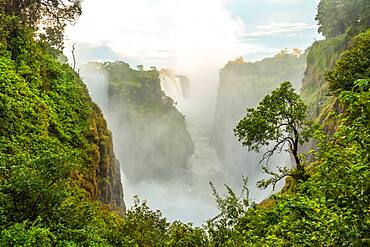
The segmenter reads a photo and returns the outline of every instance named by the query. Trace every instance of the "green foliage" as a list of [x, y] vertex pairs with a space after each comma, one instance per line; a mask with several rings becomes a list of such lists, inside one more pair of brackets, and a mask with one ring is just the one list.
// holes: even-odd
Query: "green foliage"
[[127, 63], [121, 62], [107, 62], [102, 65], [108, 73], [109, 89], [109, 95], [113, 98], [120, 98], [125, 107], [132, 108], [141, 113], [149, 114], [154, 111], [161, 112], [172, 109], [173, 101], [167, 97], [164, 94], [160, 87], [159, 76], [159, 72], [152, 70], [148, 71], [131, 69]]
[[[370, 174], [370, 165], [368, 152], [370, 148], [370, 132], [368, 127], [370, 123], [370, 92], [367, 86], [363, 87], [363, 82], [358, 82], [354, 91], [346, 91], [341, 94], [340, 99], [342, 103], [346, 105], [346, 110], [340, 117], [340, 125], [333, 136], [328, 136], [321, 131], [316, 131], [315, 135], [318, 141], [318, 149], [315, 163], [310, 166], [312, 176], [306, 181], [295, 184], [294, 192], [276, 194], [269, 198], [270, 203], [253, 204], [233, 221], [233, 227], [228, 229], [225, 234], [225, 228], [217, 229], [211, 228], [211, 246], [367, 246], [370, 242], [369, 236], [370, 222], [370, 187], [368, 182]], [[222, 202], [222, 208], [235, 207], [235, 193], [231, 192]]]
[[347, 44], [350, 38], [348, 35], [344, 34], [334, 38], [325, 40], [317, 41], [309, 48], [307, 56], [307, 69], [305, 73], [305, 77], [302, 82], [301, 96], [303, 100], [309, 107], [308, 115], [310, 119], [318, 118], [323, 111], [323, 103], [331, 92], [328, 83], [325, 78], [325, 74], [333, 68], [342, 51], [346, 49]]
[[145, 202], [140, 202], [138, 198], [135, 196], [134, 204], [132, 208], [128, 210], [124, 218], [116, 229], [113, 242], [109, 242], [114, 246], [138, 246], [149, 247], [153, 246], [184, 247], [195, 247], [208, 246], [208, 241], [206, 233], [202, 228], [194, 227], [190, 224], [185, 224], [177, 221], [170, 223], [163, 217], [160, 211], [154, 211], [149, 208]]
[[206, 232], [203, 228], [195, 227], [191, 224], [185, 224], [178, 221], [174, 221], [169, 227], [167, 233], [167, 237], [164, 246], [175, 247], [179, 246], [180, 247], [194, 247], [209, 246], [209, 243]]
[[368, 234], [370, 221], [369, 202], [369, 166], [370, 164], [368, 154], [370, 147], [370, 133], [368, 127], [370, 123], [369, 100], [370, 95], [369, 88], [364, 88], [361, 92], [347, 91], [341, 93], [340, 100], [346, 106], [346, 111], [342, 114], [339, 127], [334, 135], [326, 140], [321, 138], [320, 149], [318, 155], [319, 167], [308, 186], [311, 186], [310, 194], [315, 196], [319, 195], [325, 198], [326, 202], [338, 216], [338, 225], [335, 225], [333, 231], [338, 231], [335, 241], [355, 244], [359, 245], [369, 243]]
[[243, 188], [240, 196], [237, 195], [229, 186], [225, 185], [227, 192], [227, 196], [223, 197], [218, 193], [216, 189], [212, 183], [210, 183], [214, 195], [220, 212], [216, 217], [212, 219], [207, 222], [207, 231], [209, 235], [211, 246], [242, 246], [241, 236], [239, 232], [235, 231], [235, 227], [238, 223], [239, 219], [245, 214], [250, 206], [248, 184], [248, 179], [243, 177]]
[[[60, 53], [43, 42], [34, 42], [34, 26], [44, 9], [36, 9], [37, 5], [48, 1], [11, 1], [12, 4], [27, 4], [29, 12], [6, 5], [10, 1], [1, 1], [0, 30], [0, 246], [224, 246], [368, 246], [370, 227], [370, 166], [369, 154], [370, 146], [370, 98], [368, 68], [368, 31], [355, 38], [350, 49], [342, 55], [333, 72], [329, 73], [330, 82], [338, 92], [338, 100], [343, 111], [340, 115], [332, 114], [339, 123], [330, 137], [317, 129], [315, 133], [318, 149], [314, 152], [316, 160], [304, 169], [310, 173], [308, 179], [289, 184], [289, 188], [259, 204], [249, 201], [247, 187], [240, 197], [227, 186], [227, 196], [223, 198], [213, 189], [221, 214], [208, 222], [207, 230], [178, 222], [170, 223], [157, 211], [152, 211], [146, 204], [138, 201], [123, 217], [92, 198], [90, 193], [94, 188], [89, 178], [96, 169], [92, 155], [98, 151], [94, 143], [97, 137], [96, 121], [104, 121], [96, 118], [96, 106], [91, 102], [86, 89], [76, 73], [69, 66], [58, 63], [56, 56]], [[255, 150], [271, 142], [292, 138], [298, 143], [306, 141], [305, 126], [305, 106], [294, 92], [290, 83], [283, 83], [281, 87], [265, 98], [259, 107], [249, 111], [238, 131], [246, 145]], [[118, 97], [124, 96], [123, 104], [131, 108], [129, 114], [138, 113], [130, 116], [139, 118], [151, 112], [155, 115], [170, 114], [165, 118], [178, 120], [174, 124], [183, 127], [183, 116], [176, 111], [171, 100], [165, 97], [159, 86], [158, 73], [154, 68], [150, 71], [134, 71], [125, 63], [110, 63], [105, 65], [110, 74], [110, 93]], [[314, 63], [320, 75], [333, 64], [339, 51], [333, 51], [334, 47], [344, 48], [347, 39], [344, 35], [332, 40], [317, 42], [308, 57], [309, 63]], [[225, 70], [248, 70], [243, 63], [228, 65]], [[326, 31], [329, 35], [342, 32], [340, 28]], [[359, 29], [365, 20], [359, 10]], [[274, 59], [283, 59], [290, 55], [283, 52]], [[69, 21], [77, 12], [65, 16]], [[51, 7], [61, 8], [61, 1]], [[274, 68], [276, 60], [269, 60]], [[3, 15], [9, 12], [17, 16]], [[334, 26], [338, 26], [338, 21], [333, 21]], [[361, 1], [352, 1], [355, 5]]]
[[[277, 181], [288, 175], [302, 180], [305, 176], [304, 166], [302, 163], [298, 154], [298, 146], [308, 141], [311, 133], [311, 127], [306, 118], [307, 107], [295, 92], [290, 82], [283, 82], [278, 89], [274, 90], [271, 94], [266, 96], [256, 108], [251, 108], [247, 109], [247, 115], [238, 124], [234, 131], [240, 142], [247, 147], [249, 151], [253, 150], [258, 152], [264, 146], [273, 146], [264, 154], [263, 159], [266, 159], [268, 164], [270, 157], [277, 153], [281, 152], [287, 146], [288, 151], [292, 154], [296, 161], [297, 174], [290, 173], [285, 169], [280, 169], [281, 175], [270, 173], [276, 177], [267, 183], [260, 183], [261, 187], [266, 187], [270, 182], [275, 185]], [[269, 169], [265, 168], [266, 172]]]
[[141, 203], [136, 197], [132, 210], [128, 211], [125, 217], [125, 224], [123, 228], [123, 233], [126, 238], [130, 239], [130, 241], [140, 246], [155, 246], [159, 243], [163, 241], [167, 230], [170, 224], [160, 215], [162, 214], [158, 211], [154, 211], [150, 210], [146, 203]]
[[[239, 123], [235, 130], [235, 133], [239, 138], [243, 145], [247, 146], [249, 150], [253, 150], [258, 151], [263, 146], [269, 145], [271, 141], [276, 141], [277, 143], [285, 141], [289, 142], [292, 135], [299, 130], [302, 129], [305, 123], [307, 106], [306, 106], [295, 92], [290, 82], [285, 82], [280, 85], [280, 87], [264, 98], [256, 108], [251, 108], [247, 109], [247, 115]], [[303, 142], [306, 140], [301, 138], [298, 141]], [[289, 143], [293, 146], [294, 145], [293, 141]]]
[[[291, 55], [284, 50], [270, 58], [266, 58], [260, 61], [254, 62], [245, 62], [240, 58], [227, 64], [220, 72], [220, 81], [218, 89], [217, 103], [213, 128], [212, 133], [212, 142], [214, 145], [218, 156], [221, 162], [235, 175], [240, 174], [240, 168], [245, 166], [245, 164], [250, 162], [251, 156], [245, 154], [243, 150], [230, 134], [230, 130], [234, 129], [236, 124], [245, 114], [245, 108], [256, 107], [259, 102], [263, 99], [265, 95], [269, 94], [279, 86], [280, 82], [285, 81], [291, 81], [295, 89], [301, 88], [301, 81], [304, 76], [304, 72], [306, 67], [306, 53], [299, 55], [297, 51]], [[260, 154], [250, 154], [255, 157], [251, 159], [262, 159]], [[259, 178], [250, 178], [250, 183], [256, 183]]]
[[[369, 1], [363, 0], [350, 1], [328, 0], [322, 0], [319, 4], [316, 19], [320, 26], [319, 30], [328, 39], [315, 42], [309, 49], [307, 60], [307, 68], [302, 85], [301, 95], [304, 101], [309, 107], [309, 119], [318, 119], [321, 123], [327, 120], [327, 114], [331, 111], [325, 111], [328, 105], [326, 101], [331, 100], [332, 89], [338, 90], [341, 85], [335, 85], [334, 81], [329, 78], [330, 84], [327, 80], [327, 72], [332, 70], [336, 64], [340, 54], [351, 45], [351, 39], [359, 33], [370, 28], [370, 5]], [[346, 90], [350, 90], [352, 81], [345, 82], [339, 78], [335, 78], [342, 84], [349, 84]], [[366, 65], [366, 62], [361, 59], [351, 61], [360, 66]], [[350, 57], [343, 59], [350, 62]], [[332, 126], [325, 126], [325, 128], [332, 128]], [[345, 62], [342, 64], [346, 67]]]
[[0, 240], [0, 246], [108, 246], [108, 240], [115, 229], [112, 218], [120, 218], [113, 211], [110, 217], [100, 214], [101, 210], [99, 203], [91, 200], [93, 195], [87, 188], [93, 186], [90, 176], [96, 173], [91, 154], [95, 148], [95, 139], [94, 126], [96, 119], [96, 106], [92, 103], [85, 86], [74, 71], [68, 65], [60, 64], [55, 56], [61, 54], [43, 42], [34, 42], [32, 29], [22, 26], [16, 17], [0, 15], [0, 43]]
[[37, 223], [31, 224], [26, 221], [22, 223], [17, 223], [13, 225], [7, 229], [2, 232], [1, 236], [0, 245], [3, 246], [14, 246], [35, 247], [42, 247], [51, 246], [55, 239], [54, 235], [47, 228], [39, 227], [38, 228]]
[[[27, 219], [34, 220], [39, 216], [44, 216], [52, 212], [51, 208], [59, 206], [68, 194], [68, 179], [70, 174], [77, 169], [82, 167], [84, 152], [89, 146], [85, 133], [88, 129], [88, 120], [91, 110], [86, 89], [71, 69], [57, 63], [53, 57], [43, 52], [42, 48], [32, 41], [32, 37], [26, 32], [12, 38], [8, 44], [3, 44], [0, 59], [0, 154], [0, 175], [2, 200], [9, 222], [21, 222]], [[14, 46], [17, 46], [17, 52], [12, 52]], [[6, 51], [8, 47], [11, 51]]]
[[[101, 166], [100, 157], [105, 157], [95, 144], [99, 138], [109, 141], [104, 134], [104, 125], [99, 123], [99, 110], [91, 101], [86, 88], [77, 75], [68, 65], [60, 64], [56, 57], [61, 54], [44, 42], [35, 42], [32, 28], [23, 27], [18, 17], [1, 15], [0, 30], [0, 207], [0, 246], [206, 246], [207, 239], [204, 230], [178, 222], [171, 224], [157, 212], [153, 212], [144, 204], [137, 203], [124, 218], [95, 200], [96, 183], [107, 178], [102, 177], [96, 178], [96, 163]], [[125, 97], [127, 104], [141, 106], [144, 113], [151, 109], [157, 109], [157, 113], [171, 112], [183, 126], [183, 116], [176, 111], [171, 100], [163, 97], [164, 93], [160, 90], [157, 70], [135, 72], [122, 64], [107, 65], [112, 71], [112, 82]], [[137, 91], [137, 85], [147, 89]]]
[[[59, 0], [0, 0], [0, 13], [9, 16], [17, 17], [20, 23], [24, 27], [30, 27], [33, 31], [34, 36], [37, 36], [36, 31], [41, 31], [41, 35], [39, 34], [40, 38], [47, 40], [51, 46], [61, 49], [63, 48], [63, 36], [64, 29], [67, 23], [73, 23], [80, 14], [81, 16], [81, 0], [71, 0], [67, 1]], [[38, 30], [41, 26], [43, 30]]]
[[343, 34], [347, 31], [357, 33], [366, 29], [370, 27], [370, 5], [369, 1], [365, 0], [321, 0], [318, 6], [318, 12], [316, 18], [318, 22], [319, 26], [319, 30], [324, 36], [328, 38], [332, 38], [338, 35]]
[[[222, 246], [366, 246], [370, 244], [369, 234], [370, 224], [369, 196], [370, 189], [369, 185], [370, 165], [369, 155], [370, 145], [370, 93], [368, 79], [360, 79], [352, 82], [353, 88], [339, 93], [339, 101], [344, 112], [339, 115], [334, 113], [339, 124], [332, 135], [328, 135], [319, 129], [315, 130], [316, 143], [318, 148], [315, 152], [315, 161], [306, 168], [311, 175], [307, 180], [296, 183], [289, 183], [283, 192], [275, 195], [260, 204], [253, 204], [232, 222], [237, 222], [227, 232], [227, 238], [223, 239], [226, 234], [224, 229], [210, 231], [212, 239], [211, 245], [218, 246], [218, 238], [223, 240]], [[232, 192], [220, 202], [228, 204], [222, 208], [233, 207], [235, 203], [235, 193]], [[337, 67], [338, 72], [346, 74], [347, 67]]]
[[332, 90], [336, 90], [340, 91], [345, 90], [350, 90], [353, 88], [355, 80], [366, 78], [370, 78], [370, 29], [367, 31], [362, 33], [357, 36], [351, 41], [349, 49], [345, 51], [337, 62], [335, 66], [334, 70], [327, 74], [326, 78], [330, 85]]

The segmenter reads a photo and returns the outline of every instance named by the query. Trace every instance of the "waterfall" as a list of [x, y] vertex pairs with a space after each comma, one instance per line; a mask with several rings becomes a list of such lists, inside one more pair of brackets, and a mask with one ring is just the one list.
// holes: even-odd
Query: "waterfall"
[[165, 94], [171, 98], [176, 102], [182, 101], [185, 97], [185, 95], [181, 82], [180, 78], [176, 77], [171, 70], [162, 69], [160, 72], [160, 84], [161, 88], [165, 93]]
[[81, 68], [80, 72], [83, 80], [85, 83], [89, 91], [89, 93], [94, 102], [98, 105], [104, 114], [105, 117], [109, 116], [109, 109], [108, 102], [109, 104], [108, 87], [108, 82], [106, 76], [105, 70], [97, 63], [89, 63]]

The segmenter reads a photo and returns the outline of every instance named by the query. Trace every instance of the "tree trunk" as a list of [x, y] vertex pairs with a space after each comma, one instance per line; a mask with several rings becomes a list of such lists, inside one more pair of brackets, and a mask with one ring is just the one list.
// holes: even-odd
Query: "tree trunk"
[[296, 165], [297, 174], [296, 177], [297, 180], [306, 180], [307, 178], [306, 174], [305, 173], [304, 167], [300, 160], [298, 152], [299, 142], [299, 136], [298, 132], [294, 127], [294, 133], [295, 137], [293, 147], [292, 152]]

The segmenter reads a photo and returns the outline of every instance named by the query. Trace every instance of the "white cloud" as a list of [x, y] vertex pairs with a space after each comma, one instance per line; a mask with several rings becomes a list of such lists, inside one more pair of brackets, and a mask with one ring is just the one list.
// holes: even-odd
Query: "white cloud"
[[257, 27], [255, 31], [248, 32], [245, 24], [237, 17], [231, 15], [226, 5], [234, 3], [230, 0], [107, 0], [103, 1], [91, 0], [84, 0], [83, 5], [83, 13], [75, 26], [68, 27], [66, 34], [66, 43], [67, 47], [66, 54], [70, 54], [71, 44], [75, 42], [109, 47], [121, 57], [131, 58], [149, 63], [159, 66], [170, 66], [185, 70], [198, 64], [211, 63], [215, 66], [222, 67], [225, 62], [240, 55], [251, 54], [272, 55], [276, 50], [260, 45], [256, 41], [260, 37], [282, 35], [289, 37], [317, 27], [303, 22], [271, 22]]
[[243, 27], [240, 22], [232, 18], [230, 14], [224, 7], [226, 1], [222, 0], [184, 0], [178, 2], [175, 8], [175, 15], [174, 17], [175, 23], [172, 34], [172, 38], [173, 50], [177, 59], [177, 67], [184, 68], [198, 64], [200, 66], [206, 62], [209, 66], [221, 67], [229, 59], [234, 56], [238, 55], [240, 51], [238, 45], [237, 34], [243, 31]]
[[67, 43], [80, 42], [88, 43], [98, 45], [107, 45], [117, 52], [127, 56], [142, 56], [148, 53], [151, 57], [156, 50], [167, 49], [169, 45], [169, 31], [171, 27], [171, 21], [170, 10], [163, 3], [167, 1], [159, 1], [137, 0], [133, 1], [123, 0], [107, 0], [103, 1], [89, 0], [83, 1], [83, 13], [75, 26], [68, 28], [66, 33]]
[[318, 27], [315, 25], [310, 25], [306, 23], [302, 22], [270, 22], [270, 23], [263, 25], [259, 26], [256, 28], [257, 30], [253, 32], [245, 33], [244, 36], [248, 38], [277, 35], [286, 34], [296, 34], [303, 31], [311, 29], [315, 29]]
[[[83, 4], [83, 13], [76, 24], [67, 28], [66, 36], [67, 54], [69, 54], [70, 47], [74, 42], [108, 46], [121, 56], [142, 59], [146, 58], [152, 62], [157, 59], [159, 65], [161, 60], [171, 61], [168, 58], [177, 58], [175, 66], [186, 69], [186, 64], [192, 59], [191, 66], [197, 63], [211, 62], [220, 67], [228, 60], [234, 57], [248, 52], [249, 47], [239, 42], [238, 37], [244, 33], [245, 27], [241, 21], [232, 17], [225, 7], [229, 0], [139, 0], [132, 1], [128, 0], [107, 0], [103, 1], [85, 0]], [[264, 49], [255, 45], [251, 48]]]

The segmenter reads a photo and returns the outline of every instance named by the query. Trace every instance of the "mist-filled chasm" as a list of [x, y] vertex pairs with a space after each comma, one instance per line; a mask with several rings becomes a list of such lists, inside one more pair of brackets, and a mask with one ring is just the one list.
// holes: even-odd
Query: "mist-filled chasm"
[[[133, 70], [127, 63], [121, 62], [89, 63], [81, 67], [80, 74], [86, 84], [93, 99], [102, 109], [113, 136], [115, 154], [120, 161], [123, 177], [125, 200], [129, 208], [133, 201], [134, 195], [138, 195], [140, 199], [146, 200], [151, 208], [160, 209], [169, 220], [179, 220], [200, 225], [217, 215], [218, 211], [209, 182], [213, 182], [218, 190], [223, 191], [224, 184], [228, 184], [237, 192], [241, 191], [242, 176], [248, 177], [251, 200], [261, 201], [273, 192], [270, 188], [263, 190], [257, 189], [256, 182], [266, 177], [260, 167], [261, 155], [253, 152], [248, 152], [238, 141], [232, 130], [244, 115], [246, 107], [254, 107], [268, 93], [277, 87], [281, 81], [290, 80], [299, 89], [305, 68], [305, 55], [290, 54], [284, 51], [271, 58], [253, 63], [247, 63], [241, 58], [227, 63], [222, 69], [215, 66], [208, 68], [194, 68], [188, 71], [165, 68], [161, 69], [152, 68], [148, 70], [141, 67]], [[272, 160], [272, 165], [291, 165], [290, 157], [281, 154]]]

